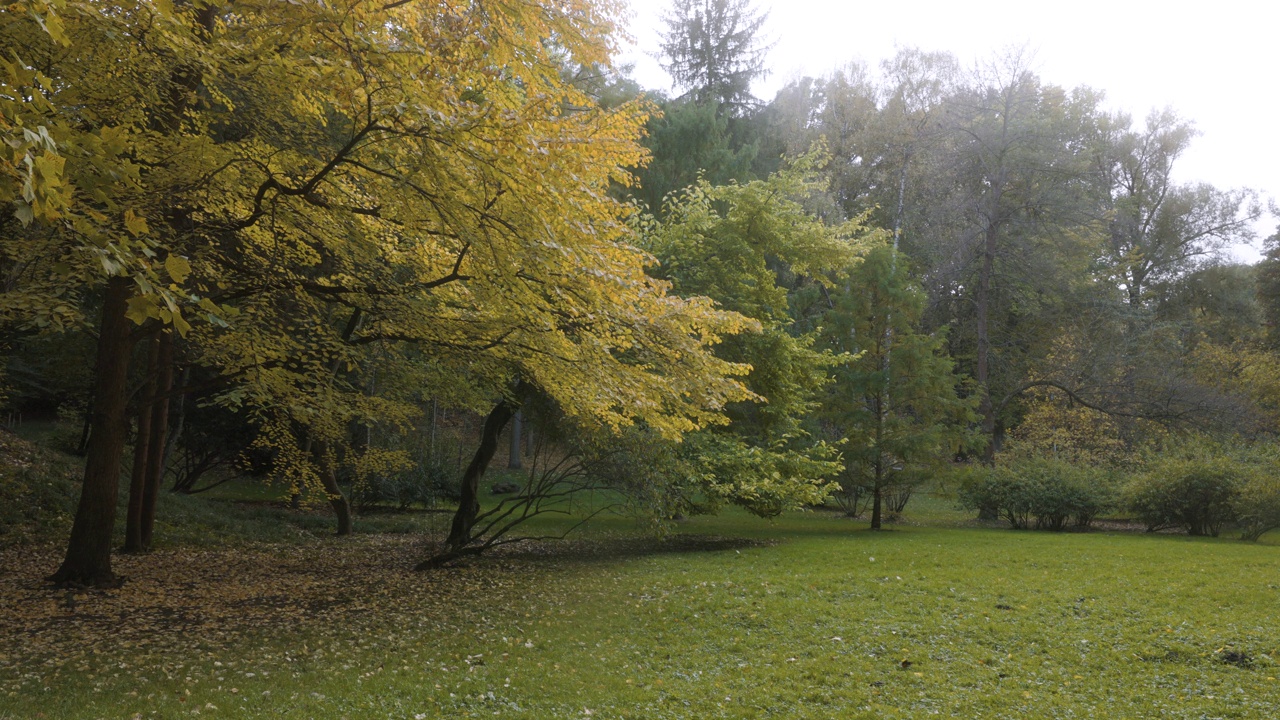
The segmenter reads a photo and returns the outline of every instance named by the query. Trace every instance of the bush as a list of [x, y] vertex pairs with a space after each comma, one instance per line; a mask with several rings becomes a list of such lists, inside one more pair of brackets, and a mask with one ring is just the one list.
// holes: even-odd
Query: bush
[[1241, 540], [1255, 541], [1270, 530], [1280, 528], [1280, 478], [1269, 467], [1252, 473], [1241, 486], [1232, 504], [1241, 530]]
[[1147, 472], [1136, 475], [1127, 492], [1127, 505], [1150, 532], [1173, 528], [1185, 529], [1191, 535], [1218, 536], [1224, 523], [1232, 521], [1236, 515], [1237, 496], [1243, 479], [1251, 471], [1247, 465], [1219, 453], [1211, 453], [1190, 457], [1162, 457], [1151, 464]]
[[1087, 466], [1077, 466], [1061, 460], [1045, 458], [1017, 458], [1008, 465], [975, 473], [960, 488], [960, 501], [966, 507], [1002, 516], [1016, 529], [1034, 528], [1059, 531], [1070, 525], [1087, 528], [1098, 515], [1114, 506], [1115, 496], [1111, 484], [1103, 473]]
[[352, 491], [352, 501], [361, 512], [375, 505], [389, 505], [403, 511], [415, 505], [432, 506], [442, 500], [456, 501], [460, 495], [461, 469], [458, 438], [449, 433], [441, 432], [431, 441], [422, 432], [388, 438], [389, 450], [406, 453], [410, 461], [407, 468], [392, 472], [366, 474], [355, 482]]

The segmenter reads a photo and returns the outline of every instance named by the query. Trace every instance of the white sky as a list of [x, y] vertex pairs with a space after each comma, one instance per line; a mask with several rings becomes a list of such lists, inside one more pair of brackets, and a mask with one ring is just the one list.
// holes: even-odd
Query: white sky
[[[1219, 0], [1192, 4], [1166, 0], [1075, 0], [1049, 3], [1032, 0], [908, 0], [904, 2], [852, 2], [848, 0], [755, 0], [755, 6], [770, 11], [763, 33], [776, 42], [769, 56], [771, 75], [753, 87], [755, 95], [768, 101], [787, 80], [806, 75], [821, 75], [856, 58], [874, 66], [901, 47], [950, 51], [967, 67], [1012, 46], [1025, 46], [1034, 53], [1036, 69], [1043, 80], [1069, 88], [1084, 85], [1106, 91], [1108, 108], [1127, 111], [1140, 122], [1150, 109], [1170, 106], [1195, 123], [1201, 134], [1174, 168], [1180, 182], [1205, 181], [1221, 188], [1252, 187], [1267, 197], [1280, 196], [1280, 6], [1258, 0]], [[645, 88], [671, 90], [671, 80], [650, 54], [658, 52], [661, 17], [671, 0], [629, 0], [634, 14], [628, 31], [638, 42], [618, 59], [635, 63], [634, 76]], [[1277, 220], [1267, 216], [1258, 227], [1260, 238], [1275, 232]], [[1238, 256], [1252, 261], [1258, 254], [1241, 247]]]

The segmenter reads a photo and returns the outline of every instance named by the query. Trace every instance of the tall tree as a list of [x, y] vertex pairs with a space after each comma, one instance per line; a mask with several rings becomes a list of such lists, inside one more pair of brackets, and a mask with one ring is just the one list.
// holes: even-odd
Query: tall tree
[[1257, 297], [1261, 312], [1267, 327], [1267, 341], [1273, 346], [1280, 346], [1280, 228], [1265, 241], [1264, 250], [1265, 254], [1257, 269]]
[[1253, 190], [1219, 190], [1205, 183], [1179, 184], [1173, 178], [1173, 166], [1197, 134], [1192, 124], [1167, 109], [1150, 112], [1142, 129], [1133, 128], [1131, 119], [1124, 113], [1110, 117], [1098, 171], [1104, 183], [1104, 207], [1108, 217], [1109, 241], [1105, 260], [1114, 268], [1132, 306], [1140, 306], [1152, 284], [1185, 273], [1231, 244], [1254, 239], [1253, 225], [1263, 210]]
[[938, 273], [947, 276], [945, 293], [958, 324], [952, 343], [972, 344], [959, 351], [976, 383], [982, 430], [989, 440], [985, 458], [990, 462], [999, 448], [1005, 422], [999, 397], [1022, 380], [1034, 358], [1044, 355], [1051, 332], [1033, 332], [1030, 326], [1051, 323], [1050, 309], [1066, 296], [1064, 284], [1081, 281], [1071, 269], [1074, 263], [1086, 257], [1093, 237], [1079, 228], [1086, 217], [1086, 168], [1080, 146], [1084, 128], [1094, 119], [1098, 95], [1083, 89], [1068, 93], [1054, 86], [1045, 86], [1026, 66], [1026, 58], [1015, 53], [982, 68], [948, 104], [949, 170], [955, 188], [951, 267]]
[[730, 337], [715, 352], [724, 359], [751, 367], [744, 381], [756, 400], [728, 406], [729, 425], [704, 431], [686, 442], [688, 450], [699, 455], [695, 476], [705, 478], [701, 489], [707, 496], [738, 503], [759, 514], [770, 516], [798, 503], [821, 500], [836, 466], [831, 448], [807, 432], [804, 422], [817, 405], [833, 357], [814, 345], [817, 335], [795, 322], [792, 303], [797, 286], [828, 282], [827, 278], [853, 263], [856, 250], [877, 233], [856, 221], [830, 227], [806, 212], [800, 201], [817, 188], [813, 168], [820, 158], [812, 154], [765, 180], [717, 187], [703, 181], [680, 194], [665, 219], [645, 227], [646, 245], [660, 261], [654, 272], [672, 283], [675, 293], [706, 297], [759, 323], [759, 331]]
[[730, 115], [740, 116], [757, 104], [750, 88], [752, 81], [767, 74], [765, 59], [769, 48], [759, 34], [769, 15], [754, 8], [750, 0], [674, 0], [663, 20], [666, 26], [661, 45], [665, 61], [663, 66], [671, 75], [677, 87], [685, 90], [685, 95], [700, 104], [715, 104]]
[[962, 379], [956, 375], [941, 332], [925, 334], [919, 327], [926, 297], [910, 276], [906, 261], [889, 243], [873, 247], [851, 273], [847, 283], [832, 290], [832, 302], [823, 319], [823, 341], [843, 356], [833, 369], [834, 380], [826, 391], [822, 416], [846, 443], [840, 449], [845, 468], [840, 478], [845, 491], [871, 495], [871, 528], [881, 529], [884, 493], [912, 478], [921, 478], [927, 469], [949, 459], [968, 442], [968, 428], [976, 418], [973, 397], [962, 398], [958, 391]]
[[[649, 106], [633, 101], [607, 110], [562, 74], [563, 66], [609, 63], [616, 5], [583, 0], [550, 5], [515, 2], [393, 3], [348, 0], [322, 4], [239, 4], [67, 3], [61, 27], [42, 16], [3, 14], [0, 24], [4, 49], [22, 49], [17, 75], [41, 101], [5, 105], [6, 127], [48, 127], [49, 144], [37, 133], [24, 151], [52, 170], [11, 215], [24, 231], [5, 237], [4, 257], [24, 269], [3, 307], [22, 322], [77, 315], [81, 288], [105, 287], [94, 404], [95, 426], [78, 519], [58, 581], [111, 583], [109, 545], [124, 436], [127, 368], [136, 324], [166, 324], [191, 337], [193, 359], [220, 371], [223, 406], [239, 410], [260, 429], [261, 439], [326, 494], [350, 422], [398, 422], [409, 411], [401, 396], [368, 393], [368, 383], [352, 375], [374, 354], [414, 345], [424, 352], [402, 361], [466, 371], [475, 396], [495, 396], [516, 374], [553, 394], [569, 414], [616, 428], [641, 419], [669, 437], [715, 420], [724, 401], [745, 396], [730, 364], [708, 355], [705, 347], [744, 322], [704, 302], [679, 300], [644, 273], [647, 256], [629, 245], [628, 210], [608, 194], [644, 156], [637, 140]], [[40, 160], [56, 145], [60, 160]], [[600, 383], [584, 393], [583, 377]]]
[[652, 118], [648, 123], [645, 144], [651, 154], [650, 162], [635, 171], [638, 182], [632, 193], [656, 216], [665, 215], [665, 203], [672, 193], [690, 186], [703, 179], [714, 185], [722, 185], [734, 180], [746, 181], [751, 179], [751, 166], [757, 152], [754, 145], [737, 145], [728, 130], [729, 118], [718, 115], [715, 106], [685, 101], [672, 101], [664, 104], [661, 116]]

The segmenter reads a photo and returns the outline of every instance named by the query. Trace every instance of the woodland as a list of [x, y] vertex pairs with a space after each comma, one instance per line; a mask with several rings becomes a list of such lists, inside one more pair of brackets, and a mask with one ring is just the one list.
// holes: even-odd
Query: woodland
[[[5, 12], [5, 177], [4, 398], [12, 418], [53, 416], [69, 424], [68, 448], [86, 458], [81, 494], [58, 582], [109, 586], [117, 493], [126, 486], [124, 552], [145, 552], [152, 543], [157, 497], [248, 475], [286, 489], [293, 503], [331, 504], [338, 535], [352, 532], [352, 502], [457, 502], [448, 539], [422, 566], [444, 564], [517, 537], [520, 521], [586, 489], [613, 493], [623, 507], [656, 522], [736, 504], [764, 517], [833, 500], [878, 527], [933, 475], [952, 474], [981, 513], [1025, 524], [1028, 510], [1001, 508], [1000, 493], [1037, 494], [1019, 476], [1109, 507], [1140, 494], [1145, 466], [1185, 463], [1189, 483], [1223, 495], [1204, 532], [1241, 518], [1255, 537], [1274, 522], [1255, 506], [1277, 504], [1270, 468], [1280, 380], [1272, 333], [1280, 286], [1271, 256], [1255, 267], [1230, 263], [1225, 249], [1253, 240], [1269, 200], [1255, 191], [1174, 182], [1173, 166], [1197, 135], [1192, 121], [1167, 108], [1138, 119], [1101, 109], [1102, 91], [1045, 85], [1015, 50], [966, 69], [948, 55], [906, 48], [877, 67], [857, 65], [787, 84], [770, 103], [752, 97], [749, 84], [767, 70], [763, 14], [744, 2], [682, 0], [671, 7], [661, 53], [682, 95], [641, 88], [611, 64], [619, 7], [587, 1], [554, 6], [350, 2], [326, 6], [30, 2]], [[529, 480], [496, 508], [480, 509], [480, 482], [504, 436], [511, 467], [536, 450]], [[1176, 524], [1178, 509], [1146, 507], [1154, 525]]]
[[[1275, 202], [1260, 190], [1177, 181], [1177, 161], [1197, 139], [1195, 123], [1171, 106], [1136, 116], [1107, 109], [1103, 90], [1045, 83], [1021, 50], [996, 53], [973, 66], [923, 48], [789, 82], [769, 101], [752, 96], [751, 83], [768, 71], [767, 16], [746, 0], [673, 0], [659, 53], [676, 89], [643, 88], [615, 63], [625, 6], [613, 0], [273, 2], [18, 0], [0, 12], [0, 401], [5, 417], [0, 549], [44, 548], [8, 570], [77, 606], [79, 594], [127, 591], [132, 576], [176, 582], [173, 548], [218, 550], [242, 505], [312, 522], [314, 553], [351, 580], [346, 603], [376, 591], [355, 557], [418, 570], [396, 584], [485, 586], [507, 599], [523, 559], [578, 533], [600, 554], [595, 527], [678, 546], [687, 527], [719, 556], [774, 544], [767, 530], [817, 513], [824, 528], [892, 529], [916, 512], [984, 529], [946, 531], [990, 539], [998, 526], [1044, 530], [1117, 530], [1121, 543], [1151, 543], [1171, 534], [1271, 542], [1280, 523], [1280, 236], [1258, 231], [1276, 218]], [[272, 555], [249, 534], [246, 554], [195, 585], [255, 576]], [[441, 518], [399, 540], [377, 530], [395, 514]], [[221, 520], [191, 519], [184, 496], [207, 497]], [[1232, 261], [1231, 249], [1252, 242], [1267, 253], [1257, 265]], [[1254, 552], [1234, 541], [1203, 546], [1225, 554]], [[74, 634], [48, 652], [72, 656]]]
[[[0, 718], [214, 714], [292, 716], [917, 717], [947, 709], [961, 716], [1270, 716], [1276, 714], [1275, 529], [1280, 528], [1280, 235], [1275, 201], [1259, 190], [1180, 181], [1177, 162], [1197, 140], [1196, 124], [1172, 106], [1131, 114], [1109, 109], [1102, 88], [1052, 86], [1017, 48], [969, 64], [922, 48], [788, 82], [770, 101], [750, 93], [769, 68], [768, 16], [747, 0], [672, 0], [658, 53], [676, 88], [643, 88], [614, 60], [627, 23], [618, 0], [171, 1], [15, 0], [0, 16]], [[1245, 244], [1266, 252], [1256, 265], [1232, 260]]]

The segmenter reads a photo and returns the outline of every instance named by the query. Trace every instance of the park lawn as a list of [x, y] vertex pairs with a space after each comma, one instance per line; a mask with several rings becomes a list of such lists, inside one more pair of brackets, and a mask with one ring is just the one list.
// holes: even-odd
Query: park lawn
[[0, 718], [260, 717], [289, 718], [585, 717], [604, 718], [878, 718], [951, 717], [1280, 718], [1280, 546], [1126, 533], [1047, 533], [905, 524], [880, 534], [830, 512], [791, 513], [771, 523], [732, 512], [686, 521], [664, 540], [647, 539], [622, 519], [596, 521], [578, 541], [505, 553], [469, 567], [418, 574], [405, 570], [423, 552], [421, 537], [405, 534], [219, 550], [178, 549], [120, 563], [132, 582], [119, 591], [64, 598], [31, 577], [56, 560], [56, 548], [1, 557], [16, 572], [0, 577], [0, 612], [28, 614], [24, 621], [0, 621]]

